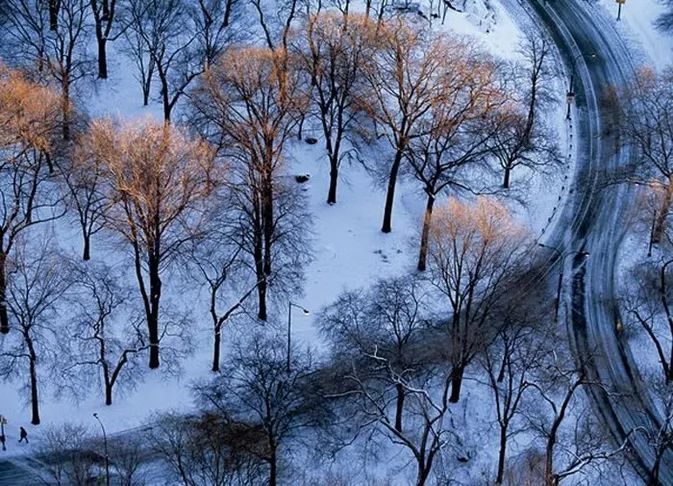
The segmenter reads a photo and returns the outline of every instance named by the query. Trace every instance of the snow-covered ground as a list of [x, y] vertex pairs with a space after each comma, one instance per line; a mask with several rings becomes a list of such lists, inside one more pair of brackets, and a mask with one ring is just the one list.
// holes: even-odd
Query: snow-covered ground
[[[618, 23], [618, 30], [624, 37], [632, 43], [633, 48], [636, 59], [640, 59], [644, 65], [654, 66], [660, 68], [673, 64], [673, 40], [672, 36], [656, 29], [654, 24], [657, 19], [665, 10], [663, 2], [656, 0], [627, 0], [622, 9], [621, 19]], [[617, 3], [613, 0], [599, 0], [600, 5], [616, 20], [617, 12]]]
[[[413, 181], [403, 181], [399, 187], [393, 219], [393, 233], [385, 235], [379, 231], [383, 210], [384, 190], [373, 182], [369, 174], [357, 163], [342, 165], [338, 204], [330, 206], [325, 203], [328, 181], [328, 165], [321, 144], [311, 146], [297, 140], [288, 147], [288, 174], [311, 174], [310, 182], [303, 184], [313, 221], [313, 242], [314, 259], [305, 270], [304, 296], [294, 298], [295, 302], [313, 311], [309, 316], [295, 315], [293, 321], [293, 337], [315, 347], [321, 347], [312, 321], [317, 310], [328, 304], [344, 289], [364, 286], [381, 277], [414, 271], [420, 225], [425, 202], [420, 189]], [[113, 407], [104, 407], [101, 395], [92, 394], [76, 399], [66, 397], [54, 398], [54, 390], [43, 385], [41, 411], [44, 425], [75, 421], [97, 428], [92, 414], [97, 411], [111, 433], [136, 427], [156, 411], [171, 409], [187, 409], [192, 405], [189, 384], [195, 379], [208, 376], [211, 353], [211, 333], [202, 294], [187, 291], [180, 297], [177, 291], [172, 295], [186, 306], [191, 306], [197, 322], [203, 323], [196, 333], [196, 352], [185, 362], [181, 376], [149, 373], [137, 389], [117, 397]], [[467, 2], [468, 11], [463, 13], [449, 10], [445, 25], [436, 27], [471, 36], [496, 56], [509, 59], [515, 58], [521, 35], [515, 17], [507, 12], [501, 3], [490, 0]], [[91, 116], [108, 115], [124, 118], [146, 115], [160, 116], [160, 105], [156, 102], [143, 108], [140, 89], [133, 76], [135, 68], [113, 45], [110, 50], [111, 78], [105, 82], [97, 81], [84, 105]], [[531, 177], [523, 171], [515, 172], [513, 185], [528, 183], [527, 205], [508, 202], [520, 222], [538, 237], [553, 223], [557, 208], [561, 207], [573, 167], [572, 158], [552, 177]], [[18, 383], [0, 383], [0, 413], [8, 418], [7, 432], [11, 442], [18, 435], [18, 426], [28, 424], [28, 411]], [[470, 415], [470, 422], [487, 423], [485, 410], [493, 405], [483, 389], [467, 380], [461, 406], [465, 416]], [[565, 120], [565, 76], [560, 76], [555, 87], [560, 102], [549, 115], [557, 119], [561, 153], [572, 154], [568, 132], [571, 128]], [[76, 255], [80, 252], [79, 235], [75, 228], [58, 228], [62, 248]], [[122, 261], [112, 246], [94, 239], [93, 258], [108, 261]], [[481, 455], [494, 465], [496, 429], [492, 429], [493, 439]], [[38, 440], [27, 446], [10, 443], [8, 454], [31, 451]], [[274, 325], [285, 326], [286, 309], [279, 309], [280, 315]], [[225, 354], [228, 337], [240, 329], [226, 328], [223, 338]], [[39, 437], [39, 428], [29, 427], [30, 437]], [[369, 156], [386, 156], [378, 152]]]

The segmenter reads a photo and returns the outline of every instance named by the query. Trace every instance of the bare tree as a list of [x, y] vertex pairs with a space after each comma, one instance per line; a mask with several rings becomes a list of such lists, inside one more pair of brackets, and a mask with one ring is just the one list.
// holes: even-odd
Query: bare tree
[[28, 245], [22, 242], [11, 260], [8, 274], [7, 303], [9, 312], [16, 324], [16, 332], [4, 337], [0, 354], [3, 359], [0, 368], [0, 375], [6, 378], [18, 375], [26, 381], [31, 407], [31, 424], [40, 425], [40, 394], [39, 377], [52, 358], [52, 346], [58, 331], [56, 320], [59, 314], [59, 303], [71, 285], [68, 275], [67, 262], [54, 248], [53, 243], [46, 238], [37, 245]]
[[394, 152], [387, 179], [387, 190], [382, 229], [385, 234], [392, 230], [392, 213], [397, 179], [404, 156], [410, 142], [423, 133], [419, 123], [432, 107], [442, 102], [445, 91], [443, 78], [447, 75], [452, 61], [466, 45], [459, 41], [445, 35], [441, 39], [412, 26], [400, 18], [379, 26], [378, 35], [380, 46], [370, 62], [364, 65], [364, 76], [367, 85], [358, 100], [359, 106], [378, 124], [384, 125], [386, 137]]
[[635, 265], [631, 268], [629, 277], [625, 286], [624, 299], [624, 308], [628, 319], [624, 324], [638, 328], [645, 332], [657, 355], [666, 383], [673, 381], [673, 350], [670, 346], [670, 342], [673, 337], [673, 291], [671, 284], [673, 259], [665, 257], [658, 262], [646, 262]]
[[136, 69], [134, 76], [140, 84], [143, 100], [143, 106], [148, 106], [150, 99], [155, 69], [155, 64], [151, 55], [145, 47], [143, 37], [137, 28], [133, 29], [129, 27], [123, 31], [124, 41], [121, 48], [134, 62]]
[[73, 114], [72, 94], [78, 82], [87, 77], [91, 70], [91, 62], [87, 49], [87, 37], [89, 33], [89, 12], [87, 0], [58, 0], [58, 23], [54, 29], [49, 30], [46, 17], [47, 13], [41, 3], [28, 0], [9, 0], [10, 34], [17, 60], [25, 67], [34, 70], [49, 81], [56, 83], [60, 90], [61, 98], [61, 109], [63, 138], [69, 140]]
[[37, 224], [54, 220], [64, 214], [60, 197], [57, 192], [49, 168], [59, 123], [60, 103], [58, 95], [51, 90], [30, 82], [18, 73], [0, 67], [0, 195], [0, 299], [0, 333], [5, 334], [9, 332], [6, 298], [6, 264], [19, 237], [29, 228]]
[[191, 139], [184, 131], [176, 127], [148, 120], [135, 124], [128, 124], [118, 127], [108, 120], [98, 120], [91, 125], [90, 134], [94, 156], [104, 164], [109, 178], [111, 206], [106, 223], [130, 245], [134, 262], [133, 266], [144, 308], [150, 349], [149, 366], [156, 369], [159, 365], [159, 340], [161, 332], [159, 307], [162, 291], [162, 275], [186, 242], [198, 237], [215, 187], [220, 183], [219, 168], [214, 165], [213, 152], [205, 142]]
[[98, 470], [98, 460], [103, 458], [95, 451], [91, 450], [93, 436], [90, 430], [82, 425], [67, 423], [61, 426], [48, 428], [44, 434], [44, 438], [38, 450], [37, 457], [43, 467], [38, 474], [38, 479], [44, 484], [54, 484], [58, 486], [86, 486], [96, 479]]
[[502, 186], [506, 189], [510, 187], [512, 171], [520, 166], [536, 170], [548, 169], [559, 164], [560, 158], [553, 128], [546, 120], [545, 115], [553, 100], [549, 87], [557, 75], [552, 69], [552, 43], [544, 34], [528, 34], [520, 48], [523, 58], [523, 65], [514, 67], [514, 74], [511, 81], [515, 84], [510, 88], [514, 99], [500, 107], [498, 115], [498, 127], [488, 141], [497, 161], [504, 173]]
[[206, 413], [189, 418], [172, 412], [156, 417], [151, 426], [149, 432], [151, 450], [168, 466], [169, 474], [179, 485], [186, 486], [199, 486], [205, 484], [216, 486], [252, 486], [264, 481], [264, 464], [255, 456], [264, 449], [264, 436], [261, 428], [252, 426], [247, 423], [232, 423], [225, 417]]
[[298, 115], [305, 110], [306, 100], [301, 92], [299, 75], [296, 69], [287, 69], [289, 61], [284, 51], [255, 48], [240, 48], [227, 51], [218, 64], [206, 73], [203, 84], [193, 97], [196, 122], [219, 148], [219, 155], [232, 163], [231, 185], [233, 204], [240, 213], [240, 236], [246, 251], [251, 257], [257, 283], [258, 305], [258, 317], [265, 321], [267, 317], [267, 293], [270, 277], [276, 278], [283, 273], [283, 258], [292, 260], [284, 267], [291, 273], [300, 272], [299, 261], [307, 256], [300, 238], [306, 225], [299, 216], [300, 197], [282, 178], [285, 145], [297, 123]]
[[208, 383], [199, 384], [195, 388], [196, 397], [206, 409], [233, 423], [242, 425], [242, 434], [256, 430], [261, 442], [246, 451], [256, 456], [268, 465], [268, 486], [276, 486], [282, 473], [279, 469], [279, 463], [293, 439], [303, 432], [319, 423], [322, 416], [319, 412], [322, 399], [311, 393], [312, 386], [311, 377], [315, 370], [311, 355], [295, 346], [291, 350], [292, 354], [291, 369], [287, 369], [285, 336], [276, 334], [270, 336], [255, 332], [247, 342], [237, 342], [220, 375]]
[[145, 105], [148, 98], [152, 75], [156, 73], [161, 86], [160, 92], [165, 120], [170, 121], [174, 107], [190, 85], [240, 33], [233, 27], [231, 21], [236, 17], [238, 2], [233, 0], [219, 1], [201, 0], [193, 4], [184, 0], [153, 0], [147, 1], [129, 0], [128, 16], [130, 20], [130, 34], [126, 38], [132, 43], [142, 43], [130, 47], [139, 68], [144, 95]]
[[87, 262], [91, 257], [91, 238], [104, 228], [106, 214], [111, 202], [108, 198], [109, 189], [106, 185], [106, 168], [100, 159], [96, 158], [93, 152], [94, 143], [89, 132], [78, 137], [76, 149], [66, 157], [60, 157], [57, 161], [60, 179], [65, 187], [67, 194], [66, 198], [69, 208], [73, 209], [80, 227], [83, 241], [82, 258]]
[[[349, 291], [344, 293], [332, 304], [324, 310], [319, 320], [321, 332], [329, 339], [333, 355], [343, 359], [348, 358], [357, 362], [367, 361], [370, 354], [376, 351], [378, 356], [388, 360], [388, 367], [398, 375], [406, 379], [422, 368], [424, 355], [418, 352], [419, 341], [426, 326], [429, 310], [428, 293], [419, 280], [412, 277], [400, 277], [379, 281], [366, 291]], [[399, 432], [403, 431], [404, 408], [406, 388], [401, 381], [390, 384], [395, 394], [394, 426]], [[388, 379], [388, 369], [382, 368], [383, 379], [374, 373], [366, 378], [376, 381]]]
[[506, 95], [500, 86], [498, 67], [483, 51], [466, 45], [451, 45], [449, 58], [441, 68], [446, 70], [441, 81], [443, 92], [438, 96], [442, 99], [428, 107], [426, 113], [417, 120], [418, 134], [408, 141], [402, 157], [407, 161], [411, 175], [421, 183], [427, 198], [421, 233], [420, 249], [417, 267], [419, 271], [426, 271], [428, 244], [435, 198], [448, 189], [477, 193], [487, 191], [483, 183], [477, 184], [486, 171], [489, 152], [488, 145], [502, 127], [494, 115], [506, 101]]
[[[375, 348], [362, 356], [363, 360], [359, 365], [353, 362], [351, 367], [339, 376], [340, 385], [329, 397], [335, 399], [348, 400], [361, 427], [373, 427], [375, 431], [379, 432], [393, 444], [403, 448], [412, 456], [416, 467], [416, 485], [423, 486], [430, 481], [433, 466], [443, 451], [450, 445], [453, 432], [447, 427], [451, 414], [449, 395], [451, 387], [451, 371], [443, 366], [431, 366], [424, 368], [422, 373], [418, 370], [406, 370], [400, 374], [393, 365], [391, 358], [386, 357]], [[397, 428], [395, 413], [399, 389], [403, 390], [406, 427]]]
[[650, 475], [647, 486], [654, 486], [660, 484], [661, 467], [665, 455], [669, 453], [673, 443], [673, 395], [668, 381], [662, 381], [659, 374], [652, 376], [644, 375], [647, 386], [656, 403], [659, 414], [656, 419], [649, 414], [642, 412], [644, 427], [638, 428], [635, 432], [644, 436], [654, 459], [649, 471]]
[[673, 126], [669, 122], [673, 108], [673, 68], [668, 68], [659, 74], [647, 69], [637, 72], [631, 82], [621, 92], [623, 110], [619, 119], [628, 144], [635, 150], [633, 178], [638, 184], [643, 182], [650, 184], [655, 180], [663, 189], [664, 196], [659, 210], [653, 235], [653, 242], [658, 243], [663, 235], [673, 199]]
[[464, 371], [478, 353], [482, 351], [497, 336], [498, 322], [494, 318], [507, 287], [507, 282], [518, 273], [526, 247], [526, 234], [513, 220], [503, 205], [481, 196], [474, 205], [463, 204], [454, 199], [434, 217], [429, 239], [429, 278], [437, 289], [447, 300], [450, 317], [441, 326], [448, 338], [446, 357], [452, 368], [452, 386], [450, 402], [458, 402]]
[[273, 0], [269, 3], [262, 0], [251, 0], [252, 6], [256, 11], [266, 45], [269, 49], [274, 50], [278, 49], [284, 52], [288, 52], [290, 30], [293, 22], [298, 15], [300, 2], [299, 0]]
[[616, 446], [606, 446], [607, 433], [593, 416], [582, 392], [589, 387], [602, 385], [588, 377], [584, 363], [574, 365], [568, 353], [556, 346], [551, 353], [547, 353], [548, 361], [547, 365], [540, 369], [540, 373], [531, 385], [536, 390], [540, 407], [539, 413], [529, 415], [530, 424], [533, 429], [544, 442], [544, 486], [558, 486], [562, 480], [585, 473], [587, 468], [598, 468], [607, 461], [625, 453], [629, 440], [630, 431], [623, 442]]
[[[241, 314], [246, 314], [244, 304], [256, 289], [258, 283], [249, 284], [250, 279], [245, 277], [249, 270], [242, 261], [243, 246], [239, 243], [230, 244], [228, 235], [224, 232], [214, 230], [206, 238], [196, 241], [189, 252], [189, 273], [196, 269], [196, 275], [190, 275], [190, 279], [202, 284], [206, 284], [208, 291], [209, 314], [212, 322], [214, 338], [213, 347], [212, 372], [219, 372], [221, 360], [221, 340], [223, 328]], [[227, 225], [223, 221], [215, 219], [215, 224]], [[243, 290], [239, 290], [244, 284]]]
[[243, 7], [240, 0], [198, 0], [189, 13], [196, 30], [198, 47], [203, 58], [204, 70], [213, 64], [226, 47], [246, 36], [243, 32]]
[[325, 146], [330, 167], [330, 181], [327, 199], [327, 204], [335, 204], [337, 200], [337, 188], [339, 176], [339, 168], [343, 158], [348, 152], [343, 152], [342, 145], [351, 141], [350, 129], [357, 115], [355, 90], [362, 89], [361, 82], [362, 67], [372, 55], [372, 46], [375, 35], [375, 27], [367, 18], [356, 15], [340, 15], [327, 12], [311, 16], [307, 21], [297, 47], [301, 57], [301, 67], [306, 70], [310, 78], [309, 90], [313, 103], [317, 109], [314, 115], [320, 122], [325, 140]]
[[117, 0], [90, 0], [90, 7], [93, 14], [97, 47], [98, 77], [101, 79], [108, 79], [108, 73], [107, 46], [108, 42], [116, 40], [123, 32], [126, 26], [123, 26], [117, 33], [113, 34], [113, 26], [120, 24], [117, 18], [118, 8]]
[[[61, 346], [63, 353], [68, 359], [63, 371], [64, 388], [74, 389], [81, 384], [99, 386], [101, 381], [106, 405], [112, 405], [114, 387], [120, 381], [127, 390], [133, 388], [139, 380], [138, 356], [149, 349], [149, 344], [145, 334], [142, 330], [142, 320], [136, 318], [129, 306], [131, 291], [120, 285], [121, 276], [115, 273], [107, 265], [91, 265], [74, 269], [74, 284], [72, 300], [74, 310], [67, 326], [67, 340]], [[120, 321], [131, 321], [125, 328], [119, 325]]]

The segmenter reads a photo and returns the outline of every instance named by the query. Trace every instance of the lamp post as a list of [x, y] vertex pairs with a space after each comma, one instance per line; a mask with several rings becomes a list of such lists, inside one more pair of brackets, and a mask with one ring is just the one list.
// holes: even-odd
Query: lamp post
[[93, 413], [93, 417], [97, 420], [101, 427], [103, 433], [104, 447], [105, 459], [106, 481], [106, 486], [110, 486], [110, 478], [109, 459], [108, 446], [107, 439], [106, 430], [104, 426], [97, 413]]
[[558, 322], [562, 285], [563, 285], [564, 271], [564, 263], [566, 258], [571, 255], [578, 255], [584, 258], [588, 257], [589, 253], [585, 251], [576, 251], [572, 250], [564, 253], [559, 249], [553, 246], [538, 243], [539, 246], [556, 252], [559, 256], [560, 264], [561, 262], [560, 268], [555, 301], [554, 306], [554, 321]]
[[288, 316], [287, 339], [287, 361], [286, 365], [288, 374], [291, 369], [291, 326], [292, 312], [292, 308], [295, 307], [301, 310], [304, 315], [309, 315], [310, 311], [305, 308], [290, 301], [288, 305]]
[[[584, 57], [584, 54], [580, 53], [572, 58], [571, 65], [571, 71], [568, 90], [566, 95], [567, 107], [566, 120], [571, 120], [571, 105], [574, 103], [576, 96], [574, 89], [574, 81], [575, 75], [576, 63], [578, 59]], [[595, 53], [589, 54], [589, 58], [594, 59], [597, 57]]]
[[622, 7], [625, 3], [626, 0], [616, 0], [616, 2], [618, 5], [618, 11], [616, 20], [619, 21], [621, 20], [621, 15]]

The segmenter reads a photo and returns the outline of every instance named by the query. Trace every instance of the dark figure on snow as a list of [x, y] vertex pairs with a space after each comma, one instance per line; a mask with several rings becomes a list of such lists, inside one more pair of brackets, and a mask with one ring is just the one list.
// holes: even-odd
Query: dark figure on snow
[[25, 440], [26, 443], [28, 443], [28, 435], [26, 430], [22, 427], [20, 427], [20, 438], [19, 443], [23, 442]]
[[0, 446], [1, 446], [3, 451], [6, 450], [6, 436], [4, 435], [0, 435]]

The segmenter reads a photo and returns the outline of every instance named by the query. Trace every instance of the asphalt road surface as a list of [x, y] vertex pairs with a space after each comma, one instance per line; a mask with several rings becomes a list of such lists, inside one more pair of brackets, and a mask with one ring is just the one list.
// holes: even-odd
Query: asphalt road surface
[[[571, 295], [571, 336], [578, 360], [586, 364], [592, 380], [606, 385], [590, 387], [595, 405], [617, 442], [621, 443], [628, 435], [637, 471], [646, 482], [654, 460], [654, 452], [643, 433], [632, 432], [659, 422], [655, 408], [639, 376], [628, 346], [621, 342], [615, 330], [618, 317], [614, 279], [617, 252], [626, 228], [632, 196], [629, 187], [605, 184], [611, 173], [629, 160], [629, 152], [620, 146], [613, 105], [609, 102], [610, 86], [623, 86], [633, 72], [634, 66], [625, 43], [615, 30], [614, 22], [596, 5], [584, 0], [529, 0], [539, 19], [547, 25], [568, 64], [575, 73], [576, 111], [573, 116], [580, 138], [577, 142], [577, 167], [573, 197], [569, 198], [551, 241], [569, 251], [587, 251], [590, 258], [575, 257], [570, 264], [572, 272]], [[668, 450], [663, 459], [660, 474], [660, 485], [673, 485], [673, 455]]]
[[0, 460], [0, 486], [12, 486], [35, 485], [36, 479], [29, 469], [23, 467], [13, 461], [5, 460]]

